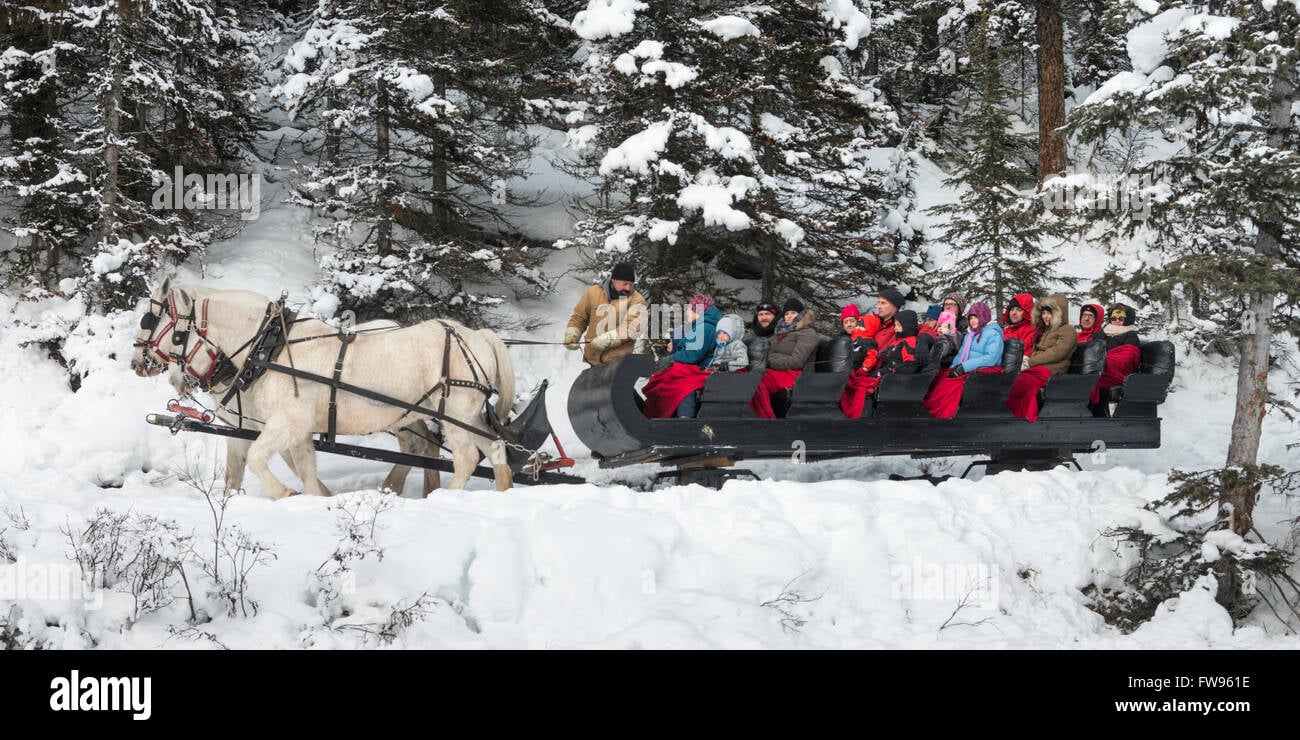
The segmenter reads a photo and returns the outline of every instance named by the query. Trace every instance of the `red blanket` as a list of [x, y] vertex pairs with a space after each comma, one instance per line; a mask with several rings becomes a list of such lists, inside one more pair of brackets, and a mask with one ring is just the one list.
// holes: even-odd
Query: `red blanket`
[[840, 408], [847, 418], [852, 419], [861, 418], [867, 399], [868, 394], [873, 393], [879, 385], [880, 377], [870, 377], [860, 369], [856, 369], [850, 374], [839, 402]]
[[750, 405], [759, 418], [777, 418], [771, 402], [771, 395], [780, 390], [791, 388], [803, 370], [778, 370], [769, 368], [764, 373]]
[[692, 364], [677, 362], [666, 369], [652, 376], [643, 388], [646, 398], [644, 408], [645, 416], [652, 418], [671, 418], [682, 401], [690, 394], [703, 388], [709, 373]]
[[1090, 397], [1090, 404], [1096, 404], [1100, 401], [1100, 390], [1121, 386], [1127, 376], [1137, 372], [1140, 362], [1140, 348], [1134, 345], [1121, 345], [1107, 352], [1104, 371]]
[[950, 378], [946, 371], [941, 371], [936, 377], [930, 388], [924, 401], [924, 407], [933, 418], [951, 418], [955, 416], [958, 410], [966, 379], [975, 373], [986, 374], [997, 374], [1003, 372], [1000, 366], [982, 368], [955, 378]]
[[1047, 383], [1052, 374], [1051, 370], [1043, 366], [1035, 366], [1021, 372], [1015, 381], [1009, 394], [1006, 404], [1015, 417], [1026, 419], [1031, 422], [1037, 422], [1039, 409], [1038, 393]]

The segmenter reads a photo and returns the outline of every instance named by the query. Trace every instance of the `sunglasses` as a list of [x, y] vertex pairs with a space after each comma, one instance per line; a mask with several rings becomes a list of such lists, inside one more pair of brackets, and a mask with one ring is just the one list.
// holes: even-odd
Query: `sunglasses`
[[1117, 322], [1121, 322], [1125, 321], [1126, 316], [1120, 315], [1113, 315], [1109, 318], [1112, 323]]

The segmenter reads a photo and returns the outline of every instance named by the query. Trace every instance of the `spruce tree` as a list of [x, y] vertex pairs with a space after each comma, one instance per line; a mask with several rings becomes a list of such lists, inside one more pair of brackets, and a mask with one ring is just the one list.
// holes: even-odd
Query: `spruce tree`
[[935, 215], [948, 217], [938, 238], [953, 249], [947, 262], [925, 276], [925, 286], [934, 294], [953, 289], [990, 298], [1000, 316], [1007, 298], [1022, 291], [1042, 296], [1053, 283], [1076, 284], [1077, 278], [1056, 274], [1054, 268], [1061, 260], [1047, 253], [1070, 234], [1067, 223], [1045, 211], [1034, 193], [1035, 173], [1030, 161], [1035, 147], [1032, 136], [1015, 128], [1009, 110], [1010, 94], [1006, 81], [999, 28], [1006, 18], [998, 16], [989, 2], [971, 20], [966, 56], [969, 60], [967, 79], [960, 94], [958, 126], [965, 136], [963, 148], [954, 153], [954, 173], [944, 184], [963, 190], [957, 201], [929, 209]]
[[[1274, 331], [1299, 329], [1296, 308], [1300, 300], [1300, 168], [1300, 133], [1294, 125], [1300, 45], [1300, 12], [1293, 3], [1231, 0], [1213, 4], [1176, 2], [1134, 24], [1128, 38], [1132, 68], [1115, 76], [1076, 111], [1074, 125], [1083, 141], [1093, 141], [1119, 130], [1138, 128], [1162, 131], [1171, 145], [1167, 151], [1138, 163], [1135, 173], [1148, 178], [1158, 197], [1145, 224], [1129, 223], [1151, 245], [1133, 263], [1110, 270], [1108, 286], [1168, 308], [1189, 302], [1195, 315], [1181, 319], [1200, 340], [1215, 336], [1232, 340], [1239, 358], [1236, 411], [1226, 465], [1254, 465], [1269, 397], [1267, 377]], [[1236, 533], [1250, 533], [1255, 491], [1248, 485], [1225, 491], [1220, 513]]]
[[1067, 71], [1070, 85], [1077, 88], [1097, 88], [1127, 66], [1128, 59], [1125, 49], [1125, 33], [1129, 26], [1127, 18], [1134, 5], [1126, 0], [1065, 0], [1063, 4], [1067, 35], [1067, 48], [1072, 59]]
[[569, 136], [570, 145], [584, 155], [580, 172], [597, 182], [597, 199], [583, 204], [573, 243], [590, 251], [595, 266], [626, 258], [637, 264], [640, 283], [653, 301], [679, 300], [707, 286], [726, 296], [717, 286], [722, 276], [755, 280], [765, 295], [797, 294], [818, 308], [831, 308], [852, 297], [907, 280], [915, 267], [912, 249], [916, 236], [907, 217], [913, 162], [908, 152], [883, 157], [881, 148], [901, 142], [905, 129], [870, 75], [864, 74], [859, 53], [871, 27], [863, 4], [812, 5], [793, 1], [755, 5], [738, 2], [691, 2], [651, 5], [624, 16], [624, 26], [602, 25], [584, 11], [573, 20], [576, 32], [587, 40], [583, 65], [574, 82], [576, 98], [585, 105]]
[[0, 201], [5, 209], [3, 227], [14, 239], [14, 246], [1, 254], [4, 282], [16, 287], [56, 288], [61, 277], [60, 264], [69, 247], [86, 241], [90, 226], [96, 219], [96, 201], [89, 179], [77, 160], [63, 111], [68, 89], [82, 81], [85, 70], [76, 56], [55, 48], [54, 40], [65, 35], [73, 19], [66, 13], [44, 13], [6, 1], [0, 5], [3, 14], [5, 54], [0, 55], [0, 77], [7, 82], [0, 90], [0, 112], [4, 117], [5, 130], [0, 143], [6, 149], [0, 159]]
[[335, 248], [322, 259], [327, 288], [339, 295], [344, 306], [369, 315], [448, 316], [478, 323], [505, 299], [500, 288], [513, 282], [539, 292], [545, 284], [536, 268], [539, 256], [508, 219], [504, 206], [526, 204], [509, 189], [508, 181], [525, 176], [533, 140], [524, 129], [531, 65], [550, 50], [544, 10], [525, 0], [487, 4], [466, 1], [435, 4], [414, 1], [326, 0], [320, 3], [286, 61], [288, 77], [275, 91], [292, 113], [303, 116], [322, 134], [317, 163], [305, 167], [298, 202], [314, 206], [328, 221], [317, 228], [317, 238]]
[[29, 50], [9, 57], [26, 83], [5, 89], [3, 103], [9, 117], [11, 158], [0, 160], [0, 190], [12, 208], [7, 225], [21, 246], [6, 257], [8, 280], [54, 287], [61, 278], [73, 277], [95, 305], [106, 308], [131, 306], [142, 295], [153, 271], [202, 250], [212, 240], [218, 219], [211, 212], [158, 208], [153, 196], [180, 165], [193, 174], [243, 172], [255, 122], [251, 82], [257, 71], [254, 42], [245, 32], [233, 6], [217, 7], [213, 0], [105, 0], [91, 4], [49, 3], [42, 11], [22, 10], [30, 24], [12, 28]]

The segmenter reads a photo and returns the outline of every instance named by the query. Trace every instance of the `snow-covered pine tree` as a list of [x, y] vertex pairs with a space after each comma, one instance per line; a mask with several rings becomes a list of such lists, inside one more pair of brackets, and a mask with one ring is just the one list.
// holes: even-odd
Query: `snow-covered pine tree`
[[1063, 7], [1066, 26], [1066, 45], [1070, 60], [1068, 71], [1069, 84], [1073, 87], [1095, 89], [1127, 66], [1124, 35], [1129, 25], [1127, 19], [1134, 6], [1132, 0], [1064, 0]]
[[0, 58], [0, 110], [4, 127], [0, 141], [5, 150], [0, 159], [0, 202], [6, 211], [2, 226], [14, 239], [13, 247], [0, 254], [4, 283], [21, 288], [32, 286], [53, 290], [62, 274], [59, 269], [62, 256], [69, 247], [85, 242], [90, 225], [97, 219], [96, 200], [87, 177], [75, 160], [71, 145], [72, 138], [62, 119], [66, 91], [85, 76], [77, 56], [58, 49], [53, 40], [63, 37], [72, 19], [54, 8], [41, 8], [0, 1], [5, 52]]
[[992, 300], [999, 316], [1009, 296], [1024, 291], [1039, 296], [1054, 282], [1074, 286], [1078, 279], [1055, 273], [1054, 266], [1061, 260], [1046, 254], [1071, 232], [1066, 222], [1045, 211], [1034, 193], [1035, 173], [1030, 161], [1035, 147], [1032, 132], [1017, 129], [1009, 110], [1010, 97], [1001, 43], [1008, 20], [987, 0], [971, 18], [965, 55], [969, 61], [960, 95], [958, 124], [965, 137], [964, 145], [953, 153], [955, 171], [945, 182], [949, 187], [964, 188], [957, 202], [930, 208], [932, 214], [948, 217], [939, 238], [953, 249], [947, 263], [928, 274], [923, 282], [933, 295], [953, 289]]
[[589, 250], [594, 267], [603, 267], [620, 258], [636, 263], [640, 284], [652, 301], [678, 300], [705, 288], [726, 296], [717, 281], [721, 275], [758, 280], [764, 295], [797, 294], [822, 309], [910, 278], [909, 246], [914, 237], [903, 205], [910, 194], [912, 160], [907, 154], [880, 149], [898, 143], [904, 134], [896, 115], [851, 54], [871, 32], [865, 3], [810, 4], [793, 0], [761, 4], [695, 0], [679, 3], [595, 3], [574, 18], [573, 29], [588, 42], [574, 93], [588, 106], [569, 134], [570, 145], [583, 154], [583, 172], [598, 183], [598, 198], [585, 204], [573, 243]]
[[500, 290], [511, 283], [529, 285], [535, 293], [545, 285], [535, 266], [540, 255], [519, 235], [501, 206], [525, 202], [510, 191], [508, 181], [524, 175], [533, 140], [524, 129], [529, 66], [551, 50], [542, 9], [528, 0], [484, 4], [465, 0], [434, 4], [413, 1], [323, 0], [313, 11], [306, 28], [287, 56], [288, 76], [275, 92], [294, 115], [302, 115], [321, 132], [318, 162], [306, 167], [298, 201], [316, 207], [329, 221], [317, 228], [317, 238], [335, 248], [322, 258], [326, 289], [340, 297], [342, 305], [365, 315], [400, 316], [411, 319], [446, 315], [479, 324], [504, 298]]
[[19, 131], [29, 127], [38, 136], [9, 140], [17, 156], [0, 161], [0, 188], [15, 206], [8, 227], [24, 246], [9, 256], [9, 278], [52, 286], [62, 277], [75, 277], [94, 305], [107, 308], [131, 306], [144, 292], [146, 281], [159, 267], [203, 248], [212, 237], [212, 213], [154, 207], [153, 194], [174, 174], [168, 165], [182, 165], [195, 174], [245, 168], [240, 158], [248, 146], [254, 121], [250, 82], [257, 70], [248, 54], [255, 46], [242, 32], [233, 7], [218, 13], [213, 0], [105, 0], [93, 3], [49, 3], [32, 17], [36, 25], [33, 50], [17, 62], [41, 65], [41, 76], [5, 101], [7, 110], [40, 110], [37, 116], [19, 116]]
[[[942, 139], [946, 124], [955, 110], [948, 104], [957, 86], [958, 54], [953, 42], [956, 38], [952, 0], [880, 0], [873, 4], [872, 33], [865, 41], [867, 73], [879, 79], [878, 86], [902, 120], [910, 125], [918, 124], [925, 137], [915, 142], [920, 146]], [[926, 146], [926, 154], [937, 153]]]
[[[1145, 302], [1172, 307], [1185, 301], [1191, 304], [1190, 334], [1204, 345], [1209, 338], [1232, 340], [1239, 358], [1236, 411], [1226, 465], [1254, 466], [1270, 394], [1266, 383], [1274, 331], [1300, 328], [1300, 132], [1294, 123], [1300, 55], [1300, 7], [1280, 0], [1228, 0], [1214, 3], [1171, 2], [1151, 7], [1127, 34], [1132, 68], [1116, 75], [1076, 110], [1074, 125], [1083, 141], [1094, 141], [1114, 131], [1135, 128], [1161, 131], [1167, 146], [1137, 166], [1134, 173], [1151, 178], [1153, 191], [1164, 193], [1141, 228], [1150, 247], [1132, 264], [1111, 270], [1105, 285]], [[1251, 485], [1225, 489], [1220, 512], [1236, 534], [1250, 533], [1255, 492]]]

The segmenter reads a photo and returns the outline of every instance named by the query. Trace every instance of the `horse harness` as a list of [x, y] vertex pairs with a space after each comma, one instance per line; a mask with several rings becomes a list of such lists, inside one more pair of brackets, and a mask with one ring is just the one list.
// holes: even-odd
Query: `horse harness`
[[[219, 404], [228, 409], [232, 400], [243, 428], [242, 393], [269, 370], [287, 374], [294, 380], [295, 396], [299, 378], [327, 385], [330, 389], [327, 439], [332, 443], [336, 438], [338, 397], [339, 390], [431, 417], [441, 423], [447, 423], [495, 441], [497, 436], [445, 415], [447, 392], [454, 387], [473, 388], [483, 393], [485, 402], [494, 391], [484, 382], [488, 375], [463, 338], [449, 323], [439, 320], [445, 339], [440, 380], [412, 404], [342, 381], [342, 372], [347, 351], [357, 333], [345, 331], [292, 339], [288, 338], [288, 326], [300, 320], [285, 305], [286, 295], [269, 304], [256, 333], [233, 353], [227, 354], [207, 338], [209, 300], [191, 301], [188, 315], [179, 315], [174, 290], [169, 292], [166, 304], [149, 297], [151, 305], [165, 309], [169, 323], [158, 333], [157, 326], [162, 320], [161, 313], [148, 312], [141, 319], [141, 328], [151, 331], [150, 340], [134, 344], [149, 350], [165, 362], [176, 362], [206, 392], [231, 381]], [[296, 343], [335, 336], [341, 343], [331, 378], [295, 368], [289, 346]], [[464, 380], [450, 377], [450, 356], [454, 339], [474, 379]], [[179, 351], [164, 351], [160, 346], [161, 338], [170, 332]], [[438, 391], [442, 391], [436, 411], [420, 405]], [[241, 370], [230, 359], [251, 346], [249, 354]], [[208, 361], [207, 371], [197, 371], [192, 363], [202, 352]], [[187, 354], [184, 349], [191, 331], [195, 331], [199, 339]], [[282, 349], [286, 350], [290, 365], [277, 364], [276, 359]]]
[[[194, 379], [205, 392], [249, 372], [247, 366], [242, 374], [231, 358], [256, 342], [254, 352], [272, 346], [276, 333], [282, 338], [287, 332], [287, 324], [293, 322], [292, 313], [283, 308], [283, 296], [279, 302], [270, 304], [257, 334], [238, 348], [231, 356], [207, 338], [209, 300], [191, 301], [188, 314], [179, 314], [176, 301], [176, 290], [170, 290], [165, 303], [150, 297], [151, 306], [157, 306], [163, 310], [156, 314], [152, 310], [142, 315], [139, 328], [151, 331], [149, 340], [135, 342], [133, 346], [151, 352], [165, 364], [172, 363], [180, 365], [187, 376]], [[195, 370], [195, 360], [202, 354], [207, 363], [207, 369], [202, 371]], [[199, 337], [189, 352], [184, 352], [192, 331]], [[174, 349], [164, 350], [160, 344], [169, 333]], [[160, 332], [157, 328], [165, 315], [168, 322]], [[181, 295], [188, 299], [188, 294], [181, 290]], [[273, 315], [280, 320], [272, 321]]]

